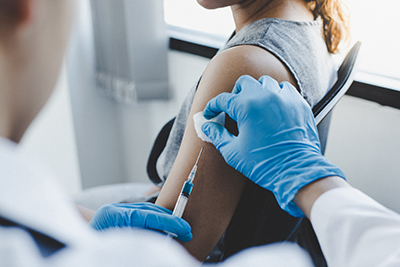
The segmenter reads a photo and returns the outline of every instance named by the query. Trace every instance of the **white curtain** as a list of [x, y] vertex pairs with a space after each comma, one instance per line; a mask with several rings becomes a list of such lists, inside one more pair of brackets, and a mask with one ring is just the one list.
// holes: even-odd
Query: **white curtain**
[[91, 0], [91, 4], [96, 60], [96, 78], [98, 86], [108, 95], [119, 101], [130, 103], [136, 99], [164, 99], [168, 97], [168, 83], [167, 46], [166, 28], [164, 20], [162, 0]]
[[[168, 66], [167, 58], [168, 42], [163, 14], [163, 0], [78, 0], [76, 22], [67, 56], [67, 66], [68, 78], [78, 155], [83, 189], [100, 185], [125, 182], [132, 180], [130, 168], [134, 162], [138, 162], [131, 152], [138, 148], [132, 144], [132, 137], [135, 130], [148, 131], [146, 123], [137, 123], [138, 113], [135, 102], [140, 101], [142, 106], [147, 104], [141, 100], [168, 99]], [[148, 156], [142, 152], [143, 162]]]

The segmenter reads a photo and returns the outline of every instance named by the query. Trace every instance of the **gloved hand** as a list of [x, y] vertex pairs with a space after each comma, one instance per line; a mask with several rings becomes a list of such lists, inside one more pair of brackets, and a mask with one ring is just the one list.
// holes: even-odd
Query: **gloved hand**
[[192, 239], [191, 226], [184, 220], [172, 215], [171, 211], [163, 207], [161, 207], [151, 203], [136, 203], [132, 204], [128, 203], [122, 203], [118, 204], [111, 204], [102, 206], [95, 214], [91, 221], [89, 223], [90, 226], [97, 230], [104, 230], [109, 228], [124, 227], [135, 227], [169, 232], [177, 235], [177, 239], [184, 242], [188, 242]]
[[258, 81], [249, 76], [242, 76], [236, 83], [232, 93], [223, 93], [210, 100], [203, 112], [203, 116], [208, 120], [222, 112], [226, 113], [237, 122], [239, 133], [237, 137], [232, 135], [222, 126], [212, 122], [207, 122], [202, 125], [202, 130], [210, 139], [223, 156], [226, 162], [260, 186], [273, 192], [281, 208], [290, 214], [299, 217], [304, 216], [303, 212], [293, 203], [293, 199], [300, 188], [318, 179], [330, 176], [345, 177], [340, 169], [332, 164], [321, 154], [319, 139], [313, 115], [309, 106], [293, 86], [286, 82], [279, 84], [273, 79], [267, 76], [262, 76]]

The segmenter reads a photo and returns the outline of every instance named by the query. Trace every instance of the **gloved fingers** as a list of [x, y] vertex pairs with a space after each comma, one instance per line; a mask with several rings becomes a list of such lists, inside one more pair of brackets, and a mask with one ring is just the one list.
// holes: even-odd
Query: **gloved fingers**
[[248, 90], [248, 88], [256, 88], [260, 87], [260, 86], [259, 82], [252, 77], [248, 75], [244, 75], [240, 77], [239, 78], [236, 82], [234, 87], [232, 91], [232, 94], [238, 94], [244, 90]]
[[151, 203], [118, 203], [120, 204], [103, 205], [97, 212], [89, 224], [91, 227], [97, 230], [104, 230], [117, 227], [137, 227], [160, 231], [162, 232], [167, 231], [176, 234], [178, 239], [184, 242], [190, 241], [192, 238], [191, 227], [185, 220], [171, 215], [171, 211], [163, 207], [161, 207]]
[[281, 91], [282, 88], [280, 86], [277, 81], [269, 76], [265, 75], [261, 77], [260, 77], [258, 81], [262, 86], [263, 89], [266, 89], [272, 92], [273, 92], [277, 93]]
[[231, 143], [236, 137], [229, 132], [226, 128], [216, 123], [210, 122], [205, 122], [202, 126], [202, 131], [209, 137], [216, 148], [221, 152], [221, 149], [227, 144]]
[[117, 209], [137, 209], [153, 211], [158, 212], [163, 212], [167, 214], [172, 214], [172, 211], [164, 207], [159, 206], [149, 202], [145, 202], [141, 203], [118, 203], [112, 204], [110, 205], [114, 207]]
[[282, 90], [281, 92], [283, 96], [287, 97], [288, 100], [289, 98], [291, 102], [301, 102], [303, 106], [304, 105], [307, 105], [305, 106], [309, 107], [308, 103], [306, 101], [301, 95], [298, 91], [293, 85], [288, 82], [282, 82], [282, 83], [278, 85], [282, 88]]
[[184, 242], [189, 242], [192, 238], [191, 228], [188, 222], [181, 218], [167, 214], [152, 212], [139, 211], [145, 217], [144, 228], [159, 231], [172, 233], [176, 235], [178, 240]]
[[94, 229], [99, 231], [114, 227], [119, 224], [119, 220], [114, 218], [113, 216], [113, 212], [115, 209], [112, 205], [106, 204], [108, 205], [104, 205], [97, 210], [94, 216], [91, 220], [88, 225], [92, 227]]
[[293, 86], [288, 82], [285, 81], [279, 84], [280, 88], [282, 88], [284, 92], [286, 92], [292, 94], [297, 93], [295, 94], [299, 95], [299, 93], [295, 87]]
[[[250, 76], [244, 75], [239, 78], [236, 82], [234, 87], [231, 93], [222, 93], [209, 101], [203, 111], [203, 115], [206, 119], [210, 119], [218, 115], [219, 113], [224, 112], [231, 118], [237, 122], [237, 117], [241, 110], [239, 106], [240, 102], [236, 101], [237, 95], [243, 91], [253, 91], [261, 88], [260, 83], [256, 80]], [[273, 79], [268, 77], [272, 83]], [[279, 86], [275, 80], [276, 86], [280, 87]]]
[[213, 118], [222, 112], [224, 112], [231, 116], [228, 111], [228, 106], [230, 102], [231, 104], [233, 97], [234, 99], [235, 95], [230, 93], [222, 93], [210, 100], [203, 111], [203, 115], [206, 119], [210, 119]]
[[95, 215], [88, 224], [90, 227], [98, 231], [102, 231], [101, 230], [109, 228], [109, 227], [107, 224], [103, 224], [101, 220], [100, 222], [96, 217], [96, 213]]

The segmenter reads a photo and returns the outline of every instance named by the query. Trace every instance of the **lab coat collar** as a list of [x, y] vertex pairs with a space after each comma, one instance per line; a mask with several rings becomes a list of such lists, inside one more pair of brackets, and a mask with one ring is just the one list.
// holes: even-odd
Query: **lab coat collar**
[[4, 138], [0, 138], [0, 214], [4, 217], [8, 219], [50, 236], [66, 244], [70, 243], [74, 240], [82, 238], [89, 233], [88, 228], [74, 207], [72, 202], [60, 188], [55, 183], [53, 178], [46, 169], [25, 155], [16, 144]]

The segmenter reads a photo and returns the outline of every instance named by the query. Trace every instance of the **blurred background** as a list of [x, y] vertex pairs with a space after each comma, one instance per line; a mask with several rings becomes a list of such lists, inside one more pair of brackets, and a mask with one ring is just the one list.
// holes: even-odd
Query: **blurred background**
[[[50, 101], [30, 128], [22, 141], [22, 148], [47, 165], [59, 179], [59, 183], [72, 195], [97, 186], [120, 183], [150, 183], [146, 171], [147, 160], [154, 140], [162, 126], [175, 116], [187, 92], [199, 78], [216, 49], [224, 43], [234, 30], [230, 9], [206, 10], [200, 7], [195, 0], [95, 0], [80, 0], [77, 7], [76, 23], [65, 64], [56, 89]], [[396, 0], [346, 0], [351, 16], [352, 42], [362, 41], [359, 66], [353, 86], [335, 108], [329, 135], [326, 155], [334, 163], [340, 166], [346, 174], [350, 183], [359, 188], [389, 207], [400, 213], [399, 191], [400, 187], [400, 53], [400, 33], [397, 28], [400, 23], [400, 2]], [[338, 65], [347, 51], [345, 47], [337, 57]]]

